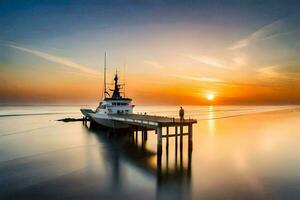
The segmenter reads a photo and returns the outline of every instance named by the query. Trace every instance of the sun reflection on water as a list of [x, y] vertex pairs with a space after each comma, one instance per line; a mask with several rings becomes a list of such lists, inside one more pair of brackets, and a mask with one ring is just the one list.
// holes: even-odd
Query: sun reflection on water
[[208, 109], [208, 131], [210, 135], [215, 135], [215, 122], [214, 118], [215, 118], [214, 108], [213, 106], [209, 106]]

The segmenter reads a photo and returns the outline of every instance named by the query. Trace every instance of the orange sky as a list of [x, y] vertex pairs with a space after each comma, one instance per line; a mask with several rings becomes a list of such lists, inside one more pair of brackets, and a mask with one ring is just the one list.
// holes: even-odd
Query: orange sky
[[[224, 104], [294, 104], [299, 102], [300, 98], [299, 85], [293, 86], [289, 84], [285, 85], [268, 84], [264, 85], [259, 85], [255, 83], [205, 82], [194, 80], [179, 79], [168, 75], [162, 74], [154, 75], [136, 74], [127, 76], [126, 85], [126, 94], [134, 99], [135, 104], [191, 105]], [[3, 84], [0, 87], [1, 97], [4, 101], [9, 102], [31, 104], [31, 103], [54, 104], [74, 103], [75, 104], [92, 104], [101, 99], [103, 78], [94, 76], [92, 77], [85, 77], [80, 75], [79, 77], [59, 74], [48, 75], [38, 72], [35, 76], [23, 74], [16, 76], [16, 74], [11, 75], [3, 74], [0, 76]], [[208, 100], [208, 95], [214, 95], [214, 100]], [[107, 79], [112, 80], [111, 75]], [[10, 81], [11, 79], [20, 81]]]

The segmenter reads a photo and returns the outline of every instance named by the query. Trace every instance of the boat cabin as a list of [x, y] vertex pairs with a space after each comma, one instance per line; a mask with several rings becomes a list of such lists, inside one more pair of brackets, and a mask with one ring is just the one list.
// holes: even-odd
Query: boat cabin
[[[114, 80], [114, 89], [112, 90], [113, 92], [112, 96], [108, 98], [105, 97], [103, 101], [100, 102], [96, 112], [100, 114], [132, 114], [134, 105], [131, 104], [132, 100], [131, 98], [126, 98], [122, 97], [120, 93], [121, 86], [122, 85], [118, 84], [118, 77], [116, 73]], [[106, 90], [105, 93], [106, 94], [110, 95], [109, 94]]]

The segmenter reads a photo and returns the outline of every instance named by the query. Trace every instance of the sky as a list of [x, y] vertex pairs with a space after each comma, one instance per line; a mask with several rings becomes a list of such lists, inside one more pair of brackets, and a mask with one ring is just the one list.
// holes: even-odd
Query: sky
[[245, 1], [231, 0], [205, 1], [137, 0], [132, 1], [120, 0], [82, 1], [72, 0], [37, 0], [0, 0], [0, 104], [88, 104], [97, 102], [102, 98], [103, 88], [103, 72], [104, 52], [107, 52], [108, 82], [112, 82], [117, 69], [121, 81], [126, 83], [126, 96], [133, 98], [135, 104], [148, 105], [233, 105], [300, 104], [300, 1], [257, 0]]

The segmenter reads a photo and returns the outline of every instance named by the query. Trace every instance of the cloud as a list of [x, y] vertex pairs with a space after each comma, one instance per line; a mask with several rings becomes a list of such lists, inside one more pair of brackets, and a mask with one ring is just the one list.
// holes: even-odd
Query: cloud
[[49, 61], [63, 65], [67, 67], [79, 70], [79, 71], [91, 74], [99, 74], [99, 72], [88, 67], [77, 63], [73, 61], [63, 57], [54, 55], [38, 50], [26, 48], [11, 44], [6, 44], [6, 46], [16, 49], [21, 51], [26, 52], [31, 54], [42, 58]]
[[152, 66], [159, 69], [164, 68], [164, 66], [159, 63], [155, 61], [145, 60], [144, 63]]
[[222, 81], [217, 79], [206, 77], [201, 77], [189, 76], [181, 75], [171, 74], [170, 76], [183, 79], [188, 80], [198, 81], [203, 82], [220, 82]]
[[239, 66], [245, 65], [246, 63], [246, 62], [245, 58], [240, 56], [237, 56], [232, 59], [233, 63]]
[[273, 22], [267, 25], [266, 25], [259, 29], [254, 32], [247, 37], [236, 42], [231, 46], [227, 49], [231, 50], [235, 50], [246, 47], [246, 46], [250, 45], [250, 43], [255, 41], [267, 39], [276, 36], [274, 35], [282, 34], [282, 28], [284, 24], [283, 20], [277, 20]]
[[212, 57], [206, 56], [199, 56], [187, 55], [187, 57], [191, 59], [205, 64], [208, 65], [219, 68], [228, 68], [226, 67], [217, 59]]
[[252, 35], [247, 38], [237, 41], [234, 45], [229, 48], [229, 50], [234, 50], [239, 49], [245, 47], [249, 45], [251, 40], [253, 40], [254, 37]]
[[264, 67], [257, 70], [258, 73], [262, 76], [266, 78], [275, 79], [279, 79], [286, 78], [284, 79], [290, 78], [290, 77], [283, 73], [278, 71], [279, 67], [277, 66], [266, 66], [268, 67]]
[[271, 84], [273, 85], [267, 84], [256, 83], [247, 82], [243, 82], [227, 81], [213, 78], [207, 77], [190, 76], [174, 74], [169, 75], [169, 76], [182, 79], [196, 81], [209, 83], [213, 84], [220, 85], [227, 87], [254, 87], [252, 86], [265, 88], [268, 87], [268, 88], [273, 87], [277, 87], [281, 85], [277, 85]]

